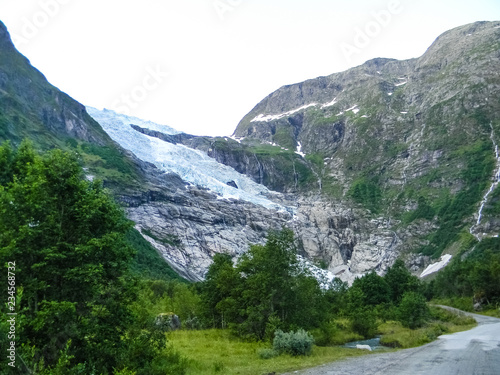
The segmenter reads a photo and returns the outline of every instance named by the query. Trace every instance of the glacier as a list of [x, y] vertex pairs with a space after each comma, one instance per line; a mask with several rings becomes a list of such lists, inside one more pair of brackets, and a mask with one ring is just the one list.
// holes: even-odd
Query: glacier
[[[149, 136], [132, 129], [131, 124], [170, 135], [183, 133], [168, 126], [117, 113], [107, 109], [100, 110], [92, 107], [86, 107], [87, 111], [102, 127], [110, 137], [124, 148], [132, 152], [140, 159], [153, 164], [162, 171], [178, 174], [184, 180], [190, 184], [206, 188], [217, 194], [220, 199], [234, 199], [246, 201], [266, 208], [282, 211], [291, 211], [267, 198], [273, 194], [278, 197], [279, 193], [271, 191], [264, 186], [255, 182], [246, 176], [241, 174], [231, 167], [219, 163], [205, 153], [179, 144], [173, 144], [154, 137]], [[238, 188], [227, 185], [229, 181], [234, 181]]]

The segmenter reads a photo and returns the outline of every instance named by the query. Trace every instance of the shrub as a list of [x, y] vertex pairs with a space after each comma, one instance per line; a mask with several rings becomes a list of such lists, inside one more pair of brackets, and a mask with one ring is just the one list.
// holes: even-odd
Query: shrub
[[338, 330], [336, 325], [334, 321], [329, 321], [321, 324], [319, 328], [316, 329], [311, 332], [314, 338], [315, 344], [318, 346], [326, 346], [330, 345], [334, 343], [334, 339], [336, 335]]
[[308, 355], [311, 353], [314, 340], [312, 336], [307, 332], [301, 329], [300, 329], [295, 332], [291, 331], [292, 332], [285, 333], [279, 329], [275, 333], [275, 337], [273, 341], [273, 349], [279, 354], [283, 353], [287, 353], [293, 356], [304, 355]]
[[273, 315], [270, 316], [266, 325], [265, 335], [265, 339], [271, 342], [275, 336], [275, 332], [283, 325], [281, 321], [277, 316], [273, 314]]
[[352, 318], [351, 327], [354, 332], [359, 334], [363, 336], [364, 338], [368, 339], [374, 337], [377, 329], [377, 325], [375, 315], [373, 311], [369, 310], [359, 310], [353, 314]]
[[421, 294], [413, 292], [406, 292], [403, 296], [402, 300], [399, 306], [399, 320], [403, 326], [412, 329], [414, 329], [422, 326], [429, 317], [429, 310], [426, 304], [426, 300]]

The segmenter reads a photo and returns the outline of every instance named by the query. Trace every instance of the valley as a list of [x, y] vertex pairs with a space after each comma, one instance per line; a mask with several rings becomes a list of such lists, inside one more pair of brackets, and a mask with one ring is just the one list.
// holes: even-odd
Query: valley
[[[345, 71], [284, 86], [266, 96], [236, 124], [233, 134], [226, 136], [196, 136], [147, 120], [86, 106], [57, 89], [16, 49], [5, 26], [0, 21], [0, 261], [6, 264], [15, 258], [19, 268], [16, 304], [20, 322], [18, 355], [27, 373], [43, 375], [69, 374], [138, 375], [237, 373], [290, 371], [361, 354], [338, 345], [381, 335], [381, 342], [401, 350], [306, 370], [303, 374], [366, 373], [444, 373], [461, 371], [491, 373], [498, 364], [498, 344], [486, 331], [497, 329], [498, 319], [475, 316], [480, 326], [464, 333], [442, 336], [473, 327], [472, 319], [438, 309], [428, 304], [442, 302], [467, 311], [483, 311], [497, 316], [500, 299], [500, 159], [498, 149], [500, 127], [500, 21], [467, 24], [441, 34], [421, 57], [405, 60], [377, 58]], [[8, 324], [0, 321], [0, 344], [7, 344]], [[210, 339], [233, 354], [207, 350]], [[490, 363], [480, 368], [470, 353]]]

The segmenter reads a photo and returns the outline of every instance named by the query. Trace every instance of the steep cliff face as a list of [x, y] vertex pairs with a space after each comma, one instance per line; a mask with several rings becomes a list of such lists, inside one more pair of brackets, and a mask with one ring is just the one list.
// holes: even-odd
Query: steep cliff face
[[30, 64], [29, 60], [19, 53], [14, 46], [4, 25], [0, 20], [0, 142], [7, 140], [16, 146], [24, 139], [30, 139], [38, 149], [46, 149], [57, 147], [69, 150], [78, 154], [86, 168], [89, 178], [98, 177], [104, 180], [109, 187], [121, 190], [140, 186], [144, 181], [143, 170], [148, 168], [132, 154], [115, 143], [95, 120], [87, 112], [84, 106], [50, 84], [40, 72]]
[[[500, 67], [500, 22], [468, 25], [442, 34], [421, 58], [404, 61], [377, 59], [347, 71], [281, 88], [264, 99], [240, 122], [233, 137], [197, 137], [185, 134], [168, 134], [131, 123], [134, 131], [173, 144], [181, 144], [200, 151], [273, 190], [287, 193], [272, 198], [277, 204], [291, 208], [289, 213], [281, 213], [245, 203], [227, 205], [208, 194], [193, 207], [185, 204], [168, 208], [172, 203], [159, 202], [143, 204], [128, 211], [140, 227], [160, 238], [180, 228], [179, 246], [149, 238], [164, 254], [178, 254], [169, 262], [180, 265], [179, 272], [195, 279], [200, 279], [214, 253], [222, 251], [236, 255], [246, 250], [248, 243], [262, 242], [267, 231], [285, 225], [294, 229], [303, 255], [327, 265], [329, 270], [347, 280], [370, 270], [383, 271], [402, 253], [415, 271], [427, 265], [431, 255], [437, 256], [450, 247], [459, 245], [461, 233], [469, 232], [479, 237], [498, 235], [498, 192], [493, 184], [499, 158], [495, 151], [497, 134], [500, 130], [500, 82], [497, 72]], [[194, 202], [192, 194], [183, 202]], [[481, 206], [481, 221], [477, 222]], [[155, 217], [155, 225], [148, 218]]]
[[446, 250], [458, 246], [463, 236], [472, 234], [479, 239], [500, 234], [500, 189], [495, 188], [500, 179], [497, 140], [500, 135], [500, 22], [468, 25], [442, 34], [422, 57], [406, 61], [376, 59], [344, 72], [284, 87], [269, 95], [241, 120], [233, 137], [197, 137], [175, 131], [170, 128], [106, 111], [89, 110], [98, 123], [90, 117], [84, 107], [56, 89], [15, 50], [4, 27], [0, 23], [0, 140], [9, 139], [17, 144], [23, 136], [33, 139], [42, 148], [57, 146], [78, 152], [90, 175], [102, 178], [113, 190], [142, 234], [180, 274], [191, 280], [202, 280], [214, 254], [224, 252], [236, 256], [246, 251], [250, 243], [264, 243], [267, 231], [285, 226], [295, 230], [301, 254], [346, 280], [371, 270], [383, 273], [401, 253], [415, 272]]
[[247, 202], [234, 200], [222, 200], [214, 193], [194, 187], [178, 186], [164, 187], [137, 195], [120, 196], [120, 200], [127, 205], [128, 216], [136, 223], [136, 227], [143, 235], [183, 277], [192, 280], [201, 280], [216, 253], [227, 253], [236, 257], [247, 251], [250, 244], [264, 243], [268, 230], [278, 230], [284, 227], [292, 228], [296, 234], [299, 244], [300, 254], [318, 264], [326, 265], [330, 272], [347, 281], [351, 281], [356, 276], [372, 270], [384, 272], [397, 257], [402, 242], [389, 221], [383, 218], [368, 219], [362, 210], [354, 210], [344, 206], [319, 199], [304, 199], [292, 201], [280, 200], [279, 202], [293, 208], [292, 212], [278, 211]]
[[[500, 134], [500, 76], [500, 22], [479, 22], [449, 31], [440, 36], [422, 57], [405, 61], [376, 59], [347, 71], [280, 88], [260, 102], [239, 124], [233, 135], [243, 141], [272, 142], [287, 148], [300, 148], [308, 160], [318, 162], [309, 164], [321, 182], [322, 192], [336, 199], [346, 198], [371, 210], [403, 221], [406, 226], [409, 221], [420, 219], [439, 225], [451, 220], [452, 231], [457, 232], [466, 220], [471, 224], [477, 217], [481, 194], [492, 183], [497, 156], [494, 149]], [[498, 201], [498, 194], [493, 193], [485, 211], [490, 217], [483, 217], [482, 228], [473, 228], [472, 232], [487, 230], [493, 236], [498, 230], [498, 220], [491, 205]], [[427, 253], [443, 251], [445, 243], [435, 244], [433, 239]], [[445, 211], [455, 209], [459, 218], [451, 219]], [[478, 191], [472, 191], [471, 184], [478, 185]]]
[[33, 139], [42, 146], [48, 146], [60, 142], [62, 138], [74, 138], [103, 146], [110, 143], [110, 139], [98, 124], [87, 114], [83, 105], [77, 102], [50, 84], [42, 74], [32, 66], [29, 61], [16, 50], [4, 25], [0, 22], [0, 120], [0, 139], [9, 139], [17, 144], [24, 137]]

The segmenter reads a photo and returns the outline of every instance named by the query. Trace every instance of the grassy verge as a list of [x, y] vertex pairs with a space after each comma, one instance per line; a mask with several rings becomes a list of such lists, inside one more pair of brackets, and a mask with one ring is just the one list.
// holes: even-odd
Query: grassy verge
[[431, 307], [432, 320], [424, 326], [418, 329], [413, 330], [403, 327], [400, 322], [391, 321], [384, 323], [379, 326], [379, 330], [382, 335], [380, 342], [383, 345], [398, 348], [409, 348], [423, 345], [435, 340], [438, 336], [468, 330], [478, 325], [473, 318], [464, 315], [460, 315], [435, 307]]
[[258, 352], [263, 349], [270, 347], [264, 343], [241, 341], [231, 336], [230, 332], [226, 330], [217, 330], [211, 329], [198, 331], [176, 331], [169, 334], [169, 341], [178, 352], [189, 359], [188, 375], [229, 374], [254, 375], [292, 371], [316, 366], [344, 358], [358, 356], [369, 353], [365, 351], [336, 347], [313, 347], [312, 355], [295, 357], [284, 355], [268, 359], [260, 359]]
[[493, 317], [500, 318], [500, 308], [495, 309], [486, 310], [478, 312], [477, 313], [479, 314]]
[[[369, 352], [334, 346], [314, 347], [310, 356], [293, 357], [286, 354], [264, 360], [259, 354], [262, 350], [270, 348], [270, 344], [261, 342], [250, 342], [241, 340], [232, 335], [229, 330], [208, 329], [192, 331], [182, 330], [169, 333], [168, 338], [170, 343], [177, 352], [188, 359], [188, 375], [230, 374], [253, 375], [288, 372], [311, 367], [346, 358], [369, 354]], [[449, 334], [470, 329], [476, 326], [475, 319], [462, 315], [457, 314], [436, 307], [430, 307], [432, 318], [424, 327], [413, 330], [403, 327], [400, 322], [390, 321], [380, 324], [378, 330], [381, 335], [381, 344], [395, 348], [408, 348], [423, 345], [432, 341], [442, 334]], [[360, 336], [352, 332], [348, 327], [348, 320], [336, 319], [335, 324], [336, 328], [330, 345], [340, 345], [346, 342], [358, 340]]]
[[475, 311], [473, 307], [473, 301], [472, 297], [453, 297], [455, 298], [450, 298], [434, 299], [430, 302], [437, 305], [444, 305], [453, 307], [476, 314], [483, 315], [500, 318], [500, 306], [486, 306], [483, 310], [479, 311]]

